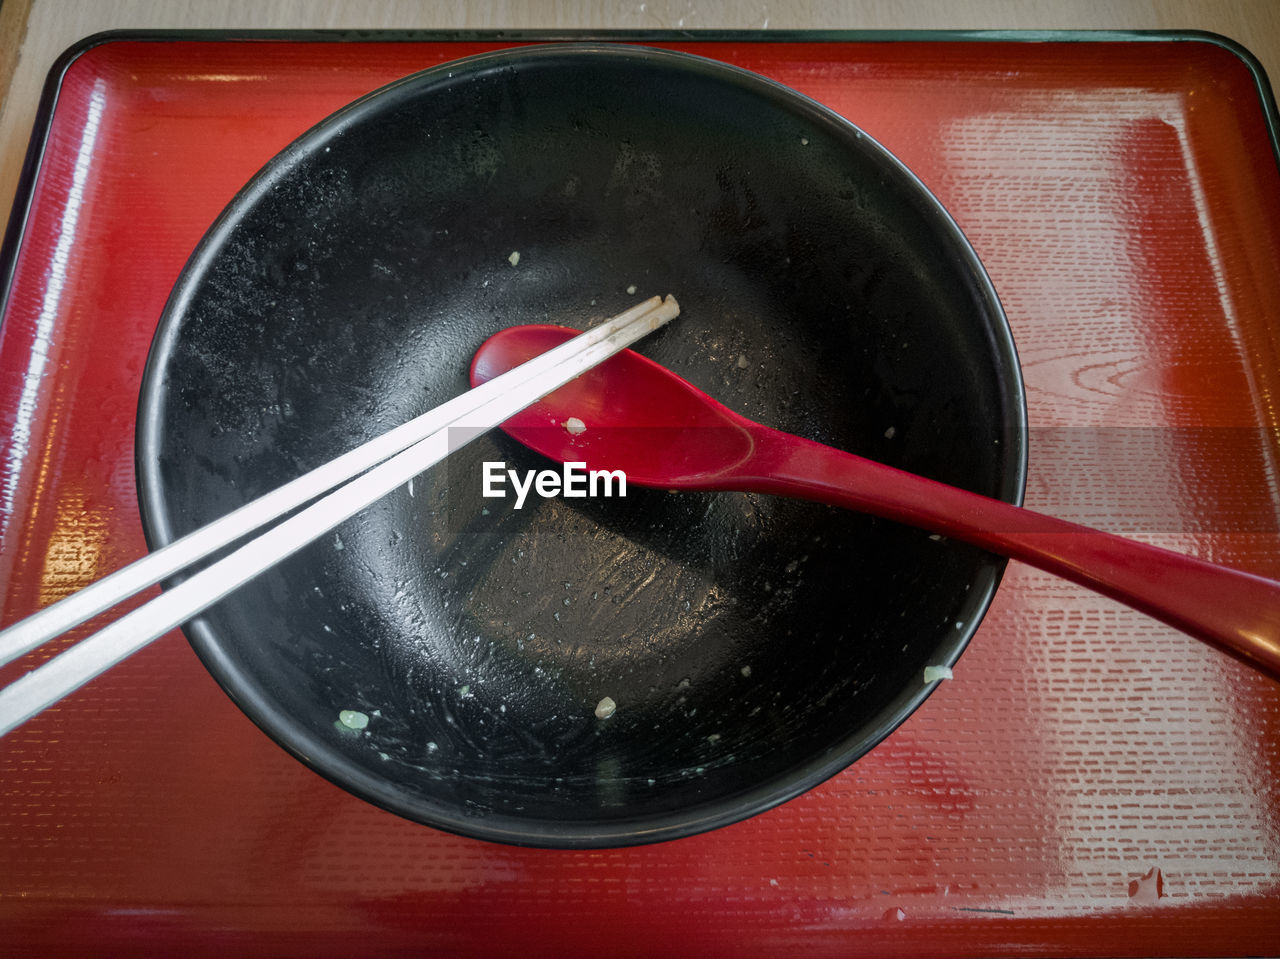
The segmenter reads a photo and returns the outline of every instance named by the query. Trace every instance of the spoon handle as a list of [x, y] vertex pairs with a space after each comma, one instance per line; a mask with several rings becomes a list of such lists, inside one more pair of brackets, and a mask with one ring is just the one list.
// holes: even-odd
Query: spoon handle
[[1044, 570], [1112, 598], [1169, 625], [1245, 659], [1273, 677], [1280, 678], [1280, 583], [1062, 520], [911, 474], [826, 446], [760, 427], [755, 432], [756, 452], [737, 474], [750, 490], [803, 498], [865, 512], [952, 537]]

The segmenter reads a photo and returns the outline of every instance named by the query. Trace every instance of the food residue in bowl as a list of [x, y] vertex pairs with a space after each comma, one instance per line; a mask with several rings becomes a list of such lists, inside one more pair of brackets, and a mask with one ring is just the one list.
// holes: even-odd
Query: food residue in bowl
[[596, 706], [594, 712], [595, 716], [599, 719], [606, 719], [610, 717], [615, 713], [617, 706], [616, 702], [609, 696], [604, 696]]
[[518, 265], [521, 256], [519, 251], [513, 251], [508, 258], [509, 263], [514, 267]]
[[357, 731], [365, 729], [369, 723], [369, 716], [361, 711], [348, 709], [339, 711], [338, 718], [339, 723], [344, 727], [348, 729]]
[[586, 431], [586, 425], [584, 421], [577, 417], [569, 417], [563, 424], [566, 430], [573, 435], [579, 435]]
[[953, 673], [950, 667], [941, 665], [925, 666], [923, 678], [924, 683], [928, 684], [936, 681], [953, 678]]

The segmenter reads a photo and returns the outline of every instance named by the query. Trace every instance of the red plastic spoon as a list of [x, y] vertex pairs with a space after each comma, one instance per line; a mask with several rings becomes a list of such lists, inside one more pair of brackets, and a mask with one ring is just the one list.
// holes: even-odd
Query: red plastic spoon
[[[754, 423], [734, 413], [665, 368], [632, 351], [623, 351], [507, 421], [502, 428], [523, 444], [557, 461], [583, 463], [586, 470], [623, 470], [628, 483], [666, 489], [747, 491], [801, 498], [866, 512], [949, 536], [1039, 568], [1106, 595], [1243, 658], [1275, 678], [1280, 678], [1280, 583], [1077, 525], [940, 483]], [[518, 326], [496, 333], [477, 350], [470, 373], [475, 386], [574, 336], [577, 331], [551, 326]]]

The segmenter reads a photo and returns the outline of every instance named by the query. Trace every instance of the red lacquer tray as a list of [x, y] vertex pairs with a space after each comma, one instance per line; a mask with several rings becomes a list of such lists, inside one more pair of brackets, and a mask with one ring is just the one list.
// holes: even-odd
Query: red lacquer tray
[[[821, 788], [757, 818], [696, 838], [622, 851], [554, 852], [492, 846], [404, 822], [340, 791], [273, 746], [216, 687], [178, 633], [163, 639], [0, 741], [0, 950], [20, 953], [413, 954], [557, 956], [821, 956], [1258, 955], [1280, 950], [1280, 686], [1227, 657], [1096, 596], [1014, 564], [987, 619], [949, 681], [881, 747]], [[1280, 578], [1276, 403], [1280, 381], [1280, 194], [1269, 87], [1248, 55], [1213, 37], [1177, 36], [622, 36], [723, 59], [783, 81], [842, 113], [896, 153], [939, 195], [977, 247], [1007, 308], [1024, 365], [1032, 425], [1029, 505]], [[72, 52], [54, 73], [6, 245], [0, 358], [0, 579], [8, 623], [140, 555], [144, 548], [134, 491], [133, 424], [142, 366], [161, 307], [186, 257], [236, 189], [295, 136], [346, 102], [406, 73], [492, 47], [548, 39], [534, 36], [195, 36], [101, 37]], [[39, 653], [0, 674], [7, 681], [49, 654]]]

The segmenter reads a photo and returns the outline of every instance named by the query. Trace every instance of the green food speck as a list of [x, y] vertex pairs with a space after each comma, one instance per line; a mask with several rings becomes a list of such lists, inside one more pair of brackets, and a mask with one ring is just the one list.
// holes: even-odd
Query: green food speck
[[368, 726], [369, 718], [365, 713], [359, 711], [346, 709], [348, 710], [341, 710], [338, 715], [339, 722], [346, 728], [356, 730], [363, 730]]

